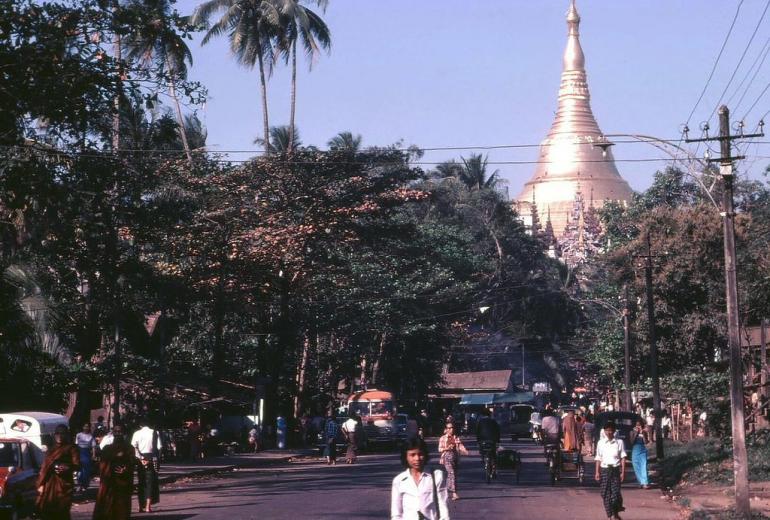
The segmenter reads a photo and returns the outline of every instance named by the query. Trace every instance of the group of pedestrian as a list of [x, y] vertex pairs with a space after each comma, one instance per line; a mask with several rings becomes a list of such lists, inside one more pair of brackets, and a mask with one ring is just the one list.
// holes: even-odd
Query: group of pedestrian
[[[152, 506], [159, 502], [159, 489], [158, 474], [161, 443], [158, 432], [151, 428], [145, 420], [129, 441], [126, 437], [123, 425], [116, 424], [110, 433], [104, 435], [98, 447], [99, 473], [99, 485], [92, 520], [122, 520], [130, 518], [135, 468], [138, 477], [137, 494], [140, 512], [152, 512]], [[36, 513], [41, 520], [69, 520], [72, 501], [72, 496], [77, 486], [86, 488], [90, 479], [90, 464], [94, 459], [97, 446], [89, 425], [77, 434], [73, 445], [67, 426], [61, 425], [54, 430], [54, 446], [48, 449], [37, 480]]]

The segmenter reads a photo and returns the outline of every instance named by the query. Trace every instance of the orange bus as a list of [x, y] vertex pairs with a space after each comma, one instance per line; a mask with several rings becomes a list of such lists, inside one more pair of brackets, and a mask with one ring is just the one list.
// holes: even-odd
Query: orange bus
[[347, 402], [349, 415], [356, 414], [361, 417], [368, 444], [380, 444], [395, 447], [397, 440], [398, 427], [396, 418], [397, 412], [396, 402], [392, 393], [387, 391], [372, 389], [354, 393], [349, 397]]

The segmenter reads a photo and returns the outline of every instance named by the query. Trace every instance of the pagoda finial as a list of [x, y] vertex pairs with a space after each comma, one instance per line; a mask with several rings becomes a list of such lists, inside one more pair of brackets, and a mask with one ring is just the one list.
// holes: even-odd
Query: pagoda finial
[[579, 25], [581, 19], [577, 10], [574, 0], [572, 0], [566, 17], [568, 28], [568, 40], [564, 55], [563, 63], [564, 71], [585, 71], [585, 57], [579, 39]]
[[571, 0], [569, 9], [567, 13], [567, 21], [570, 26], [570, 30], [574, 24], [575, 31], [580, 22], [580, 17], [576, 7], [576, 3], [575, 0]]

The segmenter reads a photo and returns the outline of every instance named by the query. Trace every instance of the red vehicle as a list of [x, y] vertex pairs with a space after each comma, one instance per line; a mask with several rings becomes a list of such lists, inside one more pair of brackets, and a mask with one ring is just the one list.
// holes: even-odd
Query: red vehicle
[[13, 520], [29, 515], [33, 512], [36, 495], [36, 482], [39, 471], [29, 440], [6, 438], [0, 438], [0, 518], [4, 519]]
[[368, 444], [379, 444], [395, 447], [398, 440], [398, 426], [396, 405], [394, 397], [391, 392], [372, 389], [354, 393], [348, 399], [348, 414], [355, 413], [361, 417]]

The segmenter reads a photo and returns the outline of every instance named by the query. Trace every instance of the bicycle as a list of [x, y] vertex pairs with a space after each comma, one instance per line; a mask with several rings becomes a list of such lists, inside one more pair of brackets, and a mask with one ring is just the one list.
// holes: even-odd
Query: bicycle
[[493, 479], [496, 479], [497, 475], [496, 447], [494, 443], [488, 442], [482, 442], [479, 446], [479, 450], [481, 455], [485, 473], [485, 479], [487, 484], [490, 484]]

